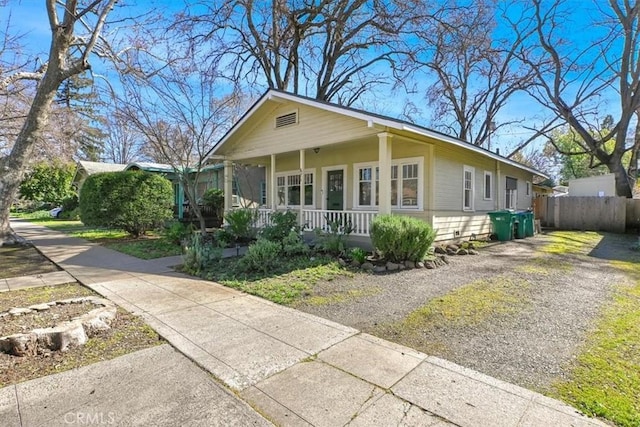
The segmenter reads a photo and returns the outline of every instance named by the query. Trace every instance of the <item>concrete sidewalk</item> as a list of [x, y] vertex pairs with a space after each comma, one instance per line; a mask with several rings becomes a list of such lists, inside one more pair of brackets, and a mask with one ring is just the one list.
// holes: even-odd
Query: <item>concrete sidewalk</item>
[[592, 426], [604, 424], [581, 415], [574, 409], [557, 401], [454, 364], [360, 332], [354, 329], [288, 308], [206, 281], [196, 279], [173, 272], [164, 261], [144, 261], [22, 221], [13, 221], [12, 225], [17, 232], [32, 242], [47, 256], [81, 282], [130, 311], [140, 315], [177, 349], [220, 380], [276, 424], [326, 426], [354, 425], [489, 426]]

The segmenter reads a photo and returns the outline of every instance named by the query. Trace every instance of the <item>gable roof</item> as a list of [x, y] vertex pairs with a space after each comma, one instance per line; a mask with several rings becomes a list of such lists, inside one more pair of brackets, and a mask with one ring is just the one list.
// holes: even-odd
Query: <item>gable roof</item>
[[325, 101], [317, 100], [312, 98], [275, 89], [268, 89], [225, 134], [211, 151], [207, 158], [215, 157], [216, 151], [226, 143], [255, 112], [266, 102], [270, 100], [279, 99], [290, 101], [317, 108], [365, 121], [372, 125], [377, 124], [392, 129], [400, 130], [444, 142], [470, 150], [479, 154], [521, 169], [545, 178], [550, 178], [542, 172], [465, 141], [437, 131], [405, 121], [355, 108], [342, 106]]
[[116, 164], [97, 162], [87, 161], [81, 160], [77, 162], [80, 168], [81, 167], [86, 171], [88, 175], [104, 172], [116, 172], [124, 170], [127, 165], [123, 164]]

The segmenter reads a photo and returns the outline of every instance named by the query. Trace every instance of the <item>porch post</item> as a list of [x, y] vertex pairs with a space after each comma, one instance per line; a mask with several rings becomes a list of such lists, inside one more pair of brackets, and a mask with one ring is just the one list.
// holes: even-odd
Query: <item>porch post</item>
[[277, 193], [276, 170], [276, 155], [271, 153], [270, 166], [270, 174], [269, 189], [271, 211], [275, 211], [277, 208]]
[[233, 163], [228, 160], [224, 160], [223, 165], [224, 163], [224, 210], [225, 214], [232, 210], [232, 193], [233, 171]]
[[304, 213], [305, 191], [305, 179], [304, 181], [305, 175], [304, 171], [305, 169], [305, 150], [299, 150], [299, 156], [300, 178], [300, 197], [299, 216], [298, 218], [300, 227], [304, 225]]
[[[379, 168], [378, 195], [379, 201], [378, 212], [381, 214], [391, 214], [391, 170], [392, 148], [392, 141], [393, 135], [387, 132], [378, 133], [379, 141]], [[397, 197], [401, 197], [400, 193]]]
[[501, 184], [501, 176], [500, 163], [497, 159], [496, 162], [496, 174], [494, 194], [495, 200], [494, 202], [495, 210], [500, 210], [500, 205], [501, 205], [500, 201], [501, 195], [500, 188]]

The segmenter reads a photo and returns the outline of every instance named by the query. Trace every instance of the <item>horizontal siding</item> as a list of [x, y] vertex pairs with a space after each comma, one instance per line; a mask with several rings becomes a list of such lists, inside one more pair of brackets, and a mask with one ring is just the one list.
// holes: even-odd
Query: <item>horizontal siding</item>
[[[437, 230], [437, 236], [436, 241], [459, 240], [467, 240], [473, 236], [479, 237], [491, 234], [491, 223], [488, 215], [484, 214], [471, 213], [467, 215], [454, 212], [441, 212], [434, 215], [433, 224], [433, 228]], [[456, 231], [460, 233], [457, 236]]]
[[[292, 102], [281, 105], [272, 110], [265, 109], [266, 113], [259, 117], [254, 118], [254, 123], [247, 123], [242, 132], [236, 133], [221, 152], [233, 158], [241, 158], [256, 157], [273, 153], [282, 153], [320, 147], [373, 135], [377, 144], [377, 134], [380, 130], [368, 127], [366, 121], [361, 120]], [[298, 124], [275, 129], [275, 117], [294, 111], [298, 111]]]

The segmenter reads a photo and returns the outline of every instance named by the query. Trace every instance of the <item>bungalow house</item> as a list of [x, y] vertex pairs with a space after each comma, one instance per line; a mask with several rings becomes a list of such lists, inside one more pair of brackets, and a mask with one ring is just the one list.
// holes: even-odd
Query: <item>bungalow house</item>
[[[234, 163], [266, 167], [266, 208], [260, 210], [260, 217], [264, 223], [272, 211], [290, 209], [297, 211], [301, 223], [309, 229], [326, 228], [328, 219], [340, 218], [354, 226], [354, 236], [368, 236], [371, 221], [376, 215], [389, 213], [413, 216], [430, 223], [438, 232], [437, 240], [448, 240], [490, 234], [491, 225], [487, 212], [499, 209], [526, 209], [532, 206], [532, 184], [534, 176], [546, 177], [543, 173], [466, 142], [429, 129], [396, 119], [320, 101], [272, 89], [266, 92], [222, 138], [212, 152], [212, 158], [223, 160], [225, 188], [231, 187]], [[225, 210], [232, 209], [232, 199], [225, 197]]]

